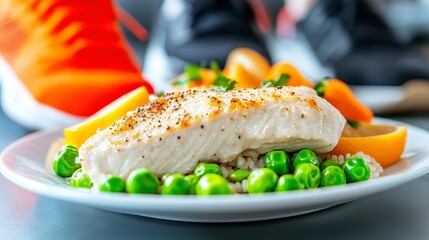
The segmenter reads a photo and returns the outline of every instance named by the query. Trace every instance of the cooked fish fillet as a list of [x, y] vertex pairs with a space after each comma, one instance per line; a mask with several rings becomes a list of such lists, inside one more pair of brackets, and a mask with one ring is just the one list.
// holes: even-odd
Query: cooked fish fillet
[[220, 93], [210, 90], [193, 90], [171, 93], [131, 112], [125, 117], [88, 139], [79, 150], [83, 169], [97, 185], [108, 175], [116, 175], [124, 179], [135, 169], [144, 167], [149, 169], [159, 176], [168, 173], [190, 173], [200, 161], [226, 162], [234, 160], [239, 154], [246, 150], [254, 150], [261, 154], [276, 149], [282, 149], [291, 152], [305, 148], [309, 148], [317, 152], [328, 152], [336, 145], [346, 122], [342, 115], [325, 100], [317, 96], [314, 90], [304, 87], [284, 87], [280, 88], [250, 89], [238, 89]]

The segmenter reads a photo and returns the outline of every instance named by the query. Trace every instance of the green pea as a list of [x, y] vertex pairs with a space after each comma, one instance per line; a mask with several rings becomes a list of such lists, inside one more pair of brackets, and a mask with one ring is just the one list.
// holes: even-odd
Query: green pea
[[217, 174], [212, 173], [208, 173], [201, 177], [196, 186], [196, 194], [205, 196], [210, 195], [223, 195], [230, 194], [231, 192], [227, 180], [221, 176]]
[[167, 174], [169, 173], [165, 174], [161, 177], [161, 181], [164, 182], [167, 177], [171, 175], [172, 174]]
[[247, 170], [243, 169], [239, 169], [230, 173], [229, 178], [232, 182], [240, 182], [247, 178], [249, 176], [250, 172]]
[[307, 189], [316, 188], [319, 186], [321, 179], [321, 173], [319, 168], [315, 165], [311, 163], [302, 163], [297, 166], [295, 173], [295, 175], [296, 179], [302, 183]]
[[165, 180], [163, 184], [161, 192], [165, 195], [184, 195], [189, 194], [190, 190], [190, 187], [183, 174], [170, 174]]
[[318, 167], [320, 166], [320, 163], [318, 157], [315, 153], [315, 152], [309, 149], [301, 149], [296, 155], [293, 160], [293, 166], [294, 170], [298, 168], [296, 167], [300, 164], [305, 163], [309, 163], [313, 164]]
[[264, 160], [266, 167], [271, 169], [275, 171], [278, 175], [282, 175], [288, 173], [290, 170], [290, 160], [288, 156], [284, 151], [280, 150], [275, 150], [277, 151], [271, 151], [266, 154]]
[[348, 184], [349, 183], [368, 180], [370, 176], [371, 172], [366, 162], [363, 158], [359, 157], [351, 157], [346, 160], [343, 166], [343, 169], [345, 173]]
[[69, 182], [69, 186], [79, 188], [87, 188], [89, 189], [93, 187], [93, 184], [90, 178], [87, 174], [83, 172], [82, 168], [81, 168], [76, 171], [75, 171], [71, 177]]
[[116, 176], [109, 176], [99, 187], [99, 191], [106, 192], [124, 192], [125, 190], [125, 184], [123, 180], [120, 177]]
[[210, 173], [221, 175], [221, 169], [219, 165], [214, 163], [199, 163], [194, 170], [194, 174], [198, 177], [200, 178], [204, 175]]
[[336, 160], [326, 160], [324, 161], [323, 161], [320, 167], [321, 171], [323, 172], [325, 168], [327, 168], [329, 166], [336, 166], [342, 168], [342, 164], [340, 163]]
[[79, 156], [78, 149], [70, 145], [64, 145], [56, 155], [53, 160], [53, 169], [55, 173], [59, 176], [64, 177], [70, 177], [77, 169], [81, 168], [81, 164], [76, 162], [76, 160]]
[[138, 193], [151, 194], [155, 194], [158, 192], [159, 182], [158, 177], [153, 173], [149, 170], [145, 168], [141, 168], [135, 170], [131, 172], [126, 181], [126, 191], [129, 193]]
[[346, 176], [344, 172], [340, 167], [331, 165], [325, 168], [322, 173], [321, 177], [321, 181], [320, 185], [323, 187], [331, 186], [340, 185], [346, 184]]
[[276, 185], [278, 178], [278, 177], [275, 171], [269, 168], [262, 168], [254, 170], [252, 173], [251, 172], [247, 180], [247, 184], [248, 192], [251, 194], [269, 192], [273, 191]]
[[186, 176], [185, 175], [185, 180], [186, 180], [188, 184], [190, 189], [189, 193], [191, 194], [195, 194], [195, 190], [197, 182], [198, 184], [199, 178], [193, 174], [191, 174]]
[[318, 82], [315, 87], [316, 92], [320, 97], [324, 97], [325, 95], [325, 91], [329, 83], [329, 81], [327, 80], [323, 80], [319, 82]]
[[305, 187], [302, 183], [297, 180], [294, 175], [290, 174], [284, 174], [286, 175], [282, 175], [279, 179], [275, 189], [276, 192], [280, 192], [296, 190], [304, 189]]

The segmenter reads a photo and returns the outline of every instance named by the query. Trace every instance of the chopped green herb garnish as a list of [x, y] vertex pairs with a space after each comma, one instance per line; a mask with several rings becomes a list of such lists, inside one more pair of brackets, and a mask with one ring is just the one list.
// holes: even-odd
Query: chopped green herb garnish
[[200, 66], [192, 64], [188, 64], [185, 68], [184, 72], [185, 72], [184, 76], [177, 81], [172, 85], [177, 86], [179, 86], [187, 84], [191, 82], [197, 81], [201, 81], [201, 73], [200, 75], [201, 68]]
[[185, 72], [191, 80], [196, 80], [201, 78], [200, 72], [201, 68], [200, 66], [192, 64], [190, 64], [185, 67]]
[[225, 92], [234, 88], [237, 83], [235, 80], [232, 80], [228, 78], [221, 74], [217, 76], [217, 77], [213, 83], [213, 85], [218, 87], [219, 88], [215, 88], [214, 91], [221, 92]]
[[217, 86], [217, 88], [213, 89], [214, 91], [219, 92], [225, 92], [233, 89], [237, 83], [235, 80], [232, 80], [224, 76], [221, 71], [219, 64], [215, 61], [211, 61], [210, 64], [211, 69], [215, 72], [217, 76], [215, 80], [212, 84], [213, 86]]
[[325, 79], [321, 81], [316, 84], [315, 89], [318, 95], [318, 96], [323, 97], [324, 97], [325, 93], [325, 90], [329, 82], [327, 79]]
[[272, 82], [274, 81], [264, 81], [266, 82], [262, 82], [262, 88], [264, 88], [271, 87], [273, 83]]
[[220, 75], [222, 75], [219, 64], [215, 61], [211, 61], [210, 64], [211, 69], [219, 76]]
[[161, 91], [162, 92], [159, 92], [155, 95], [158, 97], [162, 97], [166, 94], [165, 93]]
[[348, 120], [347, 121], [347, 122], [351, 127], [356, 129], [357, 128], [361, 125], [360, 124], [358, 121]]
[[291, 77], [287, 74], [281, 74], [278, 78], [277, 80], [273, 80], [262, 82], [262, 88], [273, 87], [275, 87], [286, 86], [287, 80]]

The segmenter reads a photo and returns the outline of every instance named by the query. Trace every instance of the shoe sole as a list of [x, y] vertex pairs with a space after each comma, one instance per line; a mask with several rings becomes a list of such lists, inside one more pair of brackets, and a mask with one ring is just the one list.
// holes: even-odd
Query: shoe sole
[[7, 62], [0, 56], [0, 80], [2, 84], [1, 91], [2, 89], [2, 97], [1, 101], [2, 107], [6, 115], [10, 118], [24, 127], [33, 130], [58, 128], [72, 125], [84, 120], [86, 118], [77, 117], [58, 110], [44, 104], [37, 102], [15, 73]]

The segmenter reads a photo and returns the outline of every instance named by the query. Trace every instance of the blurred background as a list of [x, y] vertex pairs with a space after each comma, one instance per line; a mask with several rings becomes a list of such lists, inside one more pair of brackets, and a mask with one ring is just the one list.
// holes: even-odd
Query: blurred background
[[[377, 115], [429, 112], [429, 80], [429, 0], [351, 0], [347, 1], [333, 0], [251, 0], [247, 1], [231, 0], [210, 0], [204, 1], [182, 0], [146, 0], [142, 1], [118, 0], [112, 2], [120, 7], [121, 29], [137, 60], [138, 70], [154, 88], [155, 92], [167, 90], [172, 79], [183, 71], [184, 66], [189, 63], [199, 64], [204, 61], [215, 60], [223, 65], [229, 51], [237, 47], [250, 47], [266, 57], [272, 63], [283, 61], [291, 63], [310, 80], [316, 82], [327, 76], [337, 78], [351, 85], [358, 98], [373, 109]], [[15, 74], [33, 94], [32, 82], [33, 66], [42, 65], [40, 61], [55, 62], [55, 56], [64, 61], [67, 51], [59, 49], [61, 53], [39, 58], [36, 50], [45, 47], [49, 49], [50, 45], [39, 44], [37, 38], [26, 48], [25, 60], [17, 61], [17, 68], [7, 57], [13, 47], [12, 42], [21, 43], [12, 23], [27, 16], [19, 10], [26, 4], [39, 11], [45, 7], [40, 25], [52, 22], [50, 15], [59, 18], [55, 13], [64, 7], [63, 1], [43, 0], [39, 1], [3, 0], [0, 6], [0, 30], [4, 33], [0, 40], [0, 51], [11, 68], [0, 68], [0, 77], [3, 83], [3, 106], [9, 116], [30, 119], [39, 118], [28, 107], [20, 109], [19, 104], [11, 106], [9, 94], [16, 98], [15, 103], [20, 103], [21, 95], [5, 90], [5, 83]], [[109, 61], [109, 51], [100, 51], [100, 56], [95, 52], [75, 55], [88, 58], [84, 61], [74, 60], [81, 63], [87, 61], [89, 65], [113, 65], [115, 61]], [[105, 17], [102, 9], [93, 11], [93, 21]], [[148, 36], [136, 35], [137, 24], [147, 29]], [[64, 18], [68, 25], [76, 21], [91, 21], [79, 18], [79, 13], [72, 19]], [[102, 3], [110, 9], [110, 1], [96, 0], [93, 5]], [[75, 4], [74, 8], [81, 8], [78, 0], [64, 4]], [[94, 97], [87, 102], [94, 102], [104, 97]], [[50, 100], [56, 102], [55, 97], [62, 97], [59, 93]], [[119, 85], [112, 85], [112, 89], [120, 89]], [[16, 15], [10, 20], [9, 11]], [[71, 33], [70, 38], [80, 38], [79, 33], [74, 37]], [[51, 67], [57, 71], [61, 66]], [[80, 80], [87, 85], [89, 80]], [[50, 75], [42, 78], [56, 78]], [[118, 58], [116, 65], [123, 61]], [[114, 99], [115, 94], [107, 94]], [[11, 40], [8, 35], [17, 38]], [[73, 52], [69, 58], [73, 59]]]
[[[307, 77], [315, 81], [327, 76], [336, 77], [352, 85], [356, 95], [380, 115], [410, 112], [429, 112], [427, 92], [429, 91], [428, 81], [429, 75], [429, 13], [429, 0], [379, 0], [357, 1], [295, 1], [265, 0], [262, 1], [271, 23], [271, 28], [264, 33], [264, 40], [273, 63], [284, 61], [292, 63]], [[141, 22], [150, 32], [149, 42], [141, 42], [125, 29], [127, 37], [136, 51], [139, 60], [144, 66], [144, 74], [159, 89], [165, 88], [165, 84], [177, 73], [168, 71], [170, 62], [165, 51], [165, 37], [162, 33], [162, 3], [158, 1], [143, 1], [137, 2], [121, 0], [117, 2]], [[141, 14], [140, 9], [152, 9], [146, 14]]]
[[[298, 29], [297, 25], [300, 20], [307, 18], [312, 6], [318, 1], [300, 1], [260, 0], [265, 7], [273, 27], [265, 36], [273, 63], [284, 60], [294, 63], [306, 74], [315, 79], [334, 73], [331, 66], [323, 66], [325, 56], [315, 56], [316, 52], [322, 55], [329, 53], [320, 53], [321, 49], [311, 45], [311, 41], [323, 41], [325, 36], [321, 35], [314, 40], [305, 39], [311, 36], [304, 28]], [[389, 42], [397, 42], [399, 46], [413, 49], [421, 53], [425, 58], [429, 58], [429, 54], [427, 46], [429, 38], [429, 1], [425, 0], [364, 0], [369, 6], [385, 23], [391, 38]], [[157, 23], [160, 17], [162, 1], [153, 0], [137, 1], [118, 0], [117, 3], [125, 9], [143, 25], [151, 34], [151, 38], [155, 38]], [[150, 58], [145, 56], [148, 43], [138, 40], [131, 32], [124, 28], [127, 38], [135, 49], [141, 63]], [[343, 12], [349, 13], [352, 22], [359, 23], [363, 21], [356, 16], [358, 11], [365, 17], [367, 9], [354, 6], [358, 1], [350, 1], [352, 10], [338, 10], [339, 14], [332, 13], [331, 16], [341, 20]], [[327, 28], [334, 28], [338, 27], [335, 21], [322, 20], [316, 16], [311, 23], [315, 29], [325, 24]], [[371, 84], [374, 85], [399, 85], [400, 81], [395, 82], [384, 79]], [[326, 44], [319, 44], [325, 47], [329, 45], [338, 49], [344, 40], [338, 39]], [[320, 1], [328, 3], [339, 8], [345, 8], [343, 1]], [[386, 32], [384, 26], [379, 29], [382, 34]], [[151, 69], [149, 68], [144, 70], [152, 74]], [[365, 83], [363, 79], [361, 84]], [[374, 34], [370, 32], [366, 34]]]

